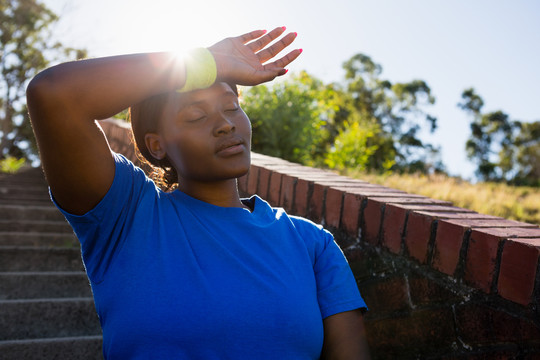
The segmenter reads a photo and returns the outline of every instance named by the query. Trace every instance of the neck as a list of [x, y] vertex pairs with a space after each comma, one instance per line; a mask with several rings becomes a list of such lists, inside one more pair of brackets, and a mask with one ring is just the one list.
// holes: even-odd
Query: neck
[[223, 207], [244, 207], [240, 199], [237, 185], [237, 181], [235, 178], [226, 180], [214, 182], [192, 182], [179, 179], [179, 184], [178, 189], [184, 193], [192, 197], [210, 204]]

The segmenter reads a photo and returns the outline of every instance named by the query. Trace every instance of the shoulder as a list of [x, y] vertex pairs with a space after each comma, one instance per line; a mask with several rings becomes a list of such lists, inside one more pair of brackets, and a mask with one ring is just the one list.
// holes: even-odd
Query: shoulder
[[277, 207], [272, 207], [265, 201], [257, 197], [256, 202], [257, 206], [262, 206], [266, 208], [265, 211], [271, 216], [273, 221], [280, 222], [287, 225], [290, 228], [303, 240], [307, 247], [317, 252], [322, 250], [331, 242], [333, 242], [333, 235], [321, 225], [314, 222], [306, 218], [294, 215], [287, 214], [283, 208]]

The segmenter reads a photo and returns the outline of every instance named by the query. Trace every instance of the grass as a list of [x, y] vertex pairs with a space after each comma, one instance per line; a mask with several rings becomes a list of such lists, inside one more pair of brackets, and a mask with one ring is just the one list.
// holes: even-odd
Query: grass
[[540, 225], [540, 188], [511, 186], [498, 183], [481, 183], [473, 184], [458, 178], [449, 177], [442, 175], [400, 175], [396, 174], [384, 175], [375, 175], [348, 171], [343, 174], [351, 177], [405, 191], [414, 194], [423, 195], [428, 197], [452, 202], [456, 206], [473, 210], [480, 213], [497, 216], [509, 219]]

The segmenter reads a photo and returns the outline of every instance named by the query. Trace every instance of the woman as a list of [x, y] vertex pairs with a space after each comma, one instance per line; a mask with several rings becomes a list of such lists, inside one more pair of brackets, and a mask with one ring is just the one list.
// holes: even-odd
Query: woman
[[[301, 50], [293, 50], [277, 60], [270, 61], [294, 41], [295, 33], [284, 35], [284, 27], [268, 32], [256, 31], [220, 42], [181, 60], [168, 53], [137, 54], [65, 63], [42, 72], [31, 81], [27, 90], [28, 105], [45, 172], [53, 199], [73, 227], [81, 243], [82, 254], [103, 331], [103, 352], [107, 359], [317, 359], [362, 359], [367, 356], [361, 312], [365, 307], [344, 257], [328, 232], [306, 220], [286, 215], [282, 210], [272, 208], [260, 198], [240, 199], [235, 180], [249, 171], [251, 124], [239, 105], [235, 84], [255, 85], [285, 74], [285, 67], [300, 55]], [[121, 155], [112, 153], [95, 119], [107, 118], [131, 106], [134, 133], [138, 148], [148, 161], [164, 170], [168, 183], [177, 183], [177, 190], [164, 193], [136, 167]]]

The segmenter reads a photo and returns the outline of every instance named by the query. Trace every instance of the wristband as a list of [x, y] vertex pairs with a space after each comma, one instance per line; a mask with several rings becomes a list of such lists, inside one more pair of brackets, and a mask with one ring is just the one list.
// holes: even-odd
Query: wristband
[[185, 85], [176, 91], [182, 93], [194, 90], [207, 88], [214, 84], [217, 77], [217, 66], [214, 58], [211, 52], [206, 48], [195, 48], [185, 58], [184, 62], [185, 66]]

